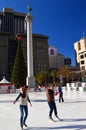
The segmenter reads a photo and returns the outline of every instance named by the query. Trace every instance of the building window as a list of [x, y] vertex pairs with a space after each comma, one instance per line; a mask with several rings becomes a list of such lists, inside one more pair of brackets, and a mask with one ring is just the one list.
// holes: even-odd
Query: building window
[[81, 46], [79, 41], [78, 46], [78, 50], [81, 50]]
[[84, 64], [84, 61], [81, 61], [81, 64]]
[[80, 59], [84, 58], [84, 56], [82, 55], [80, 55]]
[[81, 70], [85, 70], [85, 66], [83, 66], [82, 65]]
[[86, 58], [86, 54], [85, 52], [85, 56]]
[[54, 50], [52, 48], [50, 51], [50, 55], [54, 55]]

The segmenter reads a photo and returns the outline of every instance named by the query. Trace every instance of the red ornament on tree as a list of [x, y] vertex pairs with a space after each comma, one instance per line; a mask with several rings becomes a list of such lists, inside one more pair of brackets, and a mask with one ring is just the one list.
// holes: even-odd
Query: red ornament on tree
[[17, 38], [18, 41], [22, 41], [22, 36], [20, 35], [18, 35]]

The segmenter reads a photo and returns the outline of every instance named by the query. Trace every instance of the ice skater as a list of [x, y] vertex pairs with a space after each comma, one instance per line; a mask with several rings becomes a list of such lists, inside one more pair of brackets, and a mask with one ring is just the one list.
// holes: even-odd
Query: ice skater
[[62, 102], [60, 101], [64, 102], [63, 93], [61, 85], [58, 86], [59, 98], [59, 102]]
[[20, 125], [22, 130], [23, 130], [23, 125], [26, 127], [28, 127], [26, 123], [26, 120], [28, 116], [28, 103], [29, 101], [31, 107], [32, 105], [28, 95], [28, 86], [24, 85], [21, 90], [21, 91], [13, 103], [15, 104], [18, 100], [20, 97]]
[[54, 110], [54, 113], [57, 119], [58, 118], [60, 121], [60, 118], [58, 117], [57, 110], [55, 100], [55, 96], [54, 98], [55, 95], [54, 90], [54, 86], [52, 85], [51, 84], [47, 90], [46, 88], [46, 91], [47, 101], [50, 109], [49, 114], [49, 119], [53, 121], [55, 120], [52, 118], [52, 114]]

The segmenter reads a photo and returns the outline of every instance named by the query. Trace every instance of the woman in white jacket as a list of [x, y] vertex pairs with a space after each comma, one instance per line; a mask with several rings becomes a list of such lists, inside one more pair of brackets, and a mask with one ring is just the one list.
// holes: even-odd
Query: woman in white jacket
[[28, 114], [28, 103], [29, 101], [31, 107], [32, 105], [28, 95], [28, 86], [24, 85], [22, 88], [21, 92], [19, 94], [16, 99], [13, 103], [15, 104], [18, 100], [20, 97], [20, 114], [21, 112], [20, 119], [20, 125], [22, 129], [23, 130], [23, 125], [27, 127], [26, 122], [26, 121]]

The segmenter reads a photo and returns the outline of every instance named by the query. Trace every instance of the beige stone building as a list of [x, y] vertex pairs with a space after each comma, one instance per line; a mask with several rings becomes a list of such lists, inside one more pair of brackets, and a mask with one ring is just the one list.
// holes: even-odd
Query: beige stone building
[[76, 61], [76, 65], [79, 66], [81, 71], [82, 71], [86, 70], [86, 38], [84, 37], [80, 39], [80, 41], [75, 42], [74, 45], [75, 55]]
[[70, 66], [71, 64], [71, 59], [70, 58], [66, 58], [63, 54], [59, 54], [57, 48], [56, 48], [53, 46], [49, 46], [48, 50], [49, 56], [49, 69], [57, 69], [62, 66]]

